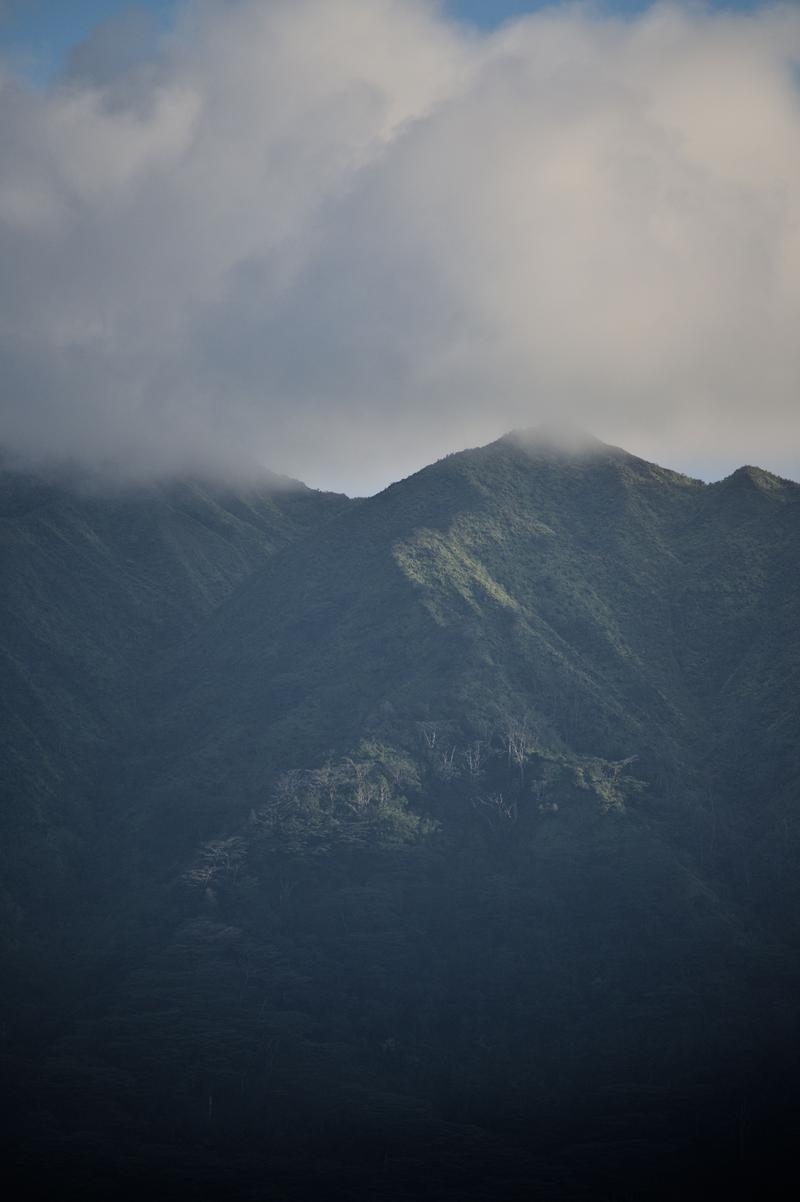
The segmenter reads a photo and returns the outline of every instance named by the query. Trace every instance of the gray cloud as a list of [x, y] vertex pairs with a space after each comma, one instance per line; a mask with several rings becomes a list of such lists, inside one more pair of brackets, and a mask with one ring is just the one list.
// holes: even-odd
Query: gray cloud
[[752, 460], [796, 475], [800, 463], [800, 219], [800, 10], [778, 6], [739, 16], [663, 4], [627, 23], [581, 8], [541, 11], [488, 36], [467, 31], [424, 0], [240, 0], [230, 4], [186, 3], [174, 33], [157, 41], [151, 28], [111, 23], [78, 50], [59, 86], [37, 92], [7, 72], [0, 77], [0, 440], [25, 459], [66, 457], [136, 473], [200, 468], [226, 473], [254, 459], [322, 485], [366, 492], [444, 452], [495, 437], [505, 429], [563, 415], [648, 457], [710, 475]]

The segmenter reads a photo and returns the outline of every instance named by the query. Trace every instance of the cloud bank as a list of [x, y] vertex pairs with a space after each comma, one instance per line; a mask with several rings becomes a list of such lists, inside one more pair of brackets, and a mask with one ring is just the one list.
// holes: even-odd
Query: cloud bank
[[543, 10], [486, 35], [458, 24], [428, 0], [190, 0], [167, 37], [130, 17], [100, 29], [76, 53], [64, 77], [45, 92], [0, 72], [0, 442], [32, 463], [63, 457], [134, 474], [200, 469], [225, 474], [255, 460], [323, 486], [368, 492], [442, 454], [554, 416], [565, 416], [640, 454], [707, 475], [751, 461], [796, 475], [800, 465], [800, 8], [778, 5], [742, 15], [662, 3], [626, 22], [584, 5]]

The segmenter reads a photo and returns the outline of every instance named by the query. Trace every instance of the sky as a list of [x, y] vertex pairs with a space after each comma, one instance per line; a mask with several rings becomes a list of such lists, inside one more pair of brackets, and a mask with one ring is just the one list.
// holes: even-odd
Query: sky
[[[14, 60], [18, 70], [37, 83], [47, 83], [62, 69], [72, 49], [88, 36], [99, 23], [134, 10], [148, 14], [158, 29], [168, 29], [172, 24], [175, 11], [180, 7], [180, 0], [0, 0], [0, 45]], [[446, 11], [456, 19], [486, 29], [493, 29], [510, 20], [558, 4], [558, 0], [443, 0]], [[609, 0], [604, 6], [607, 12], [634, 16], [651, 6], [654, 0]], [[765, 0], [708, 0], [708, 6], [720, 10], [738, 11], [757, 9]]]
[[564, 417], [637, 454], [712, 480], [749, 461], [797, 479], [800, 463], [800, 4], [756, 3], [489, 4], [482, 0], [151, 0], [134, 8], [115, 0], [0, 0], [0, 442], [12, 456], [36, 465], [63, 458], [132, 478], [191, 471], [240, 476], [259, 463], [325, 487], [366, 494], [454, 449], [489, 441], [506, 430]]

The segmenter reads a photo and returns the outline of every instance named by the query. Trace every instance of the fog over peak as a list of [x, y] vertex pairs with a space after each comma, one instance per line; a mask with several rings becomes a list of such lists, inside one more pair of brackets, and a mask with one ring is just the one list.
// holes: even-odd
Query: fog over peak
[[0, 442], [24, 461], [72, 460], [146, 477], [193, 471], [234, 476], [254, 460], [320, 487], [367, 493], [443, 454], [558, 415], [638, 454], [707, 478], [752, 461], [789, 476], [800, 470], [800, 360], [796, 348], [800, 300], [800, 7], [778, 4], [742, 14], [664, 3], [625, 21], [596, 6], [556, 6], [484, 34], [458, 24], [428, 0], [189, 0], [167, 36], [127, 18], [99, 29], [73, 56], [64, 78], [39, 91], [0, 67]]
[[577, 456], [587, 455], [608, 449], [607, 445], [584, 428], [567, 419], [546, 421], [530, 427], [511, 431], [506, 435], [506, 439], [526, 449], [549, 451], [564, 455]]

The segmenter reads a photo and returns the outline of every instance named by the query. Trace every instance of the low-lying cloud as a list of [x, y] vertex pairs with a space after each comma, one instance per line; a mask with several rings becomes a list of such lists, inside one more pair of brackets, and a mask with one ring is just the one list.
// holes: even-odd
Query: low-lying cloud
[[75, 53], [64, 78], [43, 92], [6, 72], [0, 76], [0, 442], [27, 461], [67, 458], [137, 474], [192, 469], [230, 472], [254, 459], [323, 486], [366, 492], [448, 451], [557, 414], [661, 462], [712, 475], [750, 461], [795, 474], [800, 462], [800, 307], [800, 9], [788, 4], [741, 15], [661, 3], [636, 20], [618, 20], [593, 7], [553, 7], [485, 35], [458, 25], [427, 0], [191, 0], [167, 37], [131, 21], [106, 26]]

